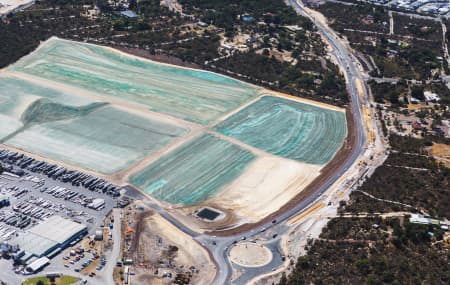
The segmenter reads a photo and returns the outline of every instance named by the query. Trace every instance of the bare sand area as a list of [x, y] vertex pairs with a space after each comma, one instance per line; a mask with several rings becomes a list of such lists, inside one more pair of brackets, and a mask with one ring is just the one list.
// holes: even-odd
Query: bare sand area
[[218, 195], [209, 201], [220, 208], [229, 211], [233, 211], [236, 216], [242, 221], [249, 222], [256, 222], [279, 209], [300, 192], [320, 174], [320, 166], [307, 164], [285, 159], [269, 156], [260, 157], [254, 162], [250, 166], [241, 176], [228, 186]]
[[215, 272], [213, 264], [210, 259], [207, 251], [189, 236], [185, 234], [159, 215], [155, 214], [148, 219], [148, 226], [156, 232], [162, 237], [168, 239], [173, 244], [177, 246], [180, 250], [176, 259], [177, 262], [183, 264], [189, 264], [194, 263], [198, 264], [197, 268], [202, 272], [202, 279], [196, 281], [202, 283], [195, 283], [198, 284], [208, 284], [214, 278]]
[[260, 267], [265, 265], [269, 263], [272, 259], [272, 253], [265, 245], [250, 242], [241, 243], [237, 244], [231, 249], [230, 254], [230, 260], [234, 263], [241, 266], [246, 267]]
[[342, 168], [343, 162], [349, 158], [349, 155], [354, 147], [356, 142], [356, 130], [354, 126], [355, 122], [352, 113], [346, 108], [347, 126], [348, 132], [347, 137], [339, 151], [335, 155], [331, 161], [320, 170], [320, 172], [315, 179], [301, 189], [297, 189], [297, 194], [280, 208], [255, 223], [239, 223], [231, 212], [227, 225], [232, 225], [227, 227], [224, 223], [218, 223], [215, 227], [202, 224], [194, 224], [198, 227], [212, 235], [223, 236], [235, 235], [252, 229], [277, 218], [279, 214], [292, 208], [299, 203], [312, 194], [322, 185], [326, 183], [332, 174]]
[[430, 147], [428, 149], [430, 154], [437, 160], [444, 164], [448, 167], [450, 167], [450, 146], [445, 144], [435, 143]]
[[345, 108], [343, 108], [325, 103], [318, 101], [316, 101], [309, 99], [295, 96], [279, 92], [265, 89], [266, 90], [262, 91], [263, 95], [261, 96], [275, 96], [280, 97], [285, 99], [289, 99], [295, 101], [307, 104], [312, 105], [330, 110], [345, 112]]
[[[164, 272], [172, 272], [174, 277], [177, 273], [192, 270], [196, 271], [191, 278], [191, 284], [210, 284], [215, 275], [215, 267], [209, 256], [208, 252], [189, 236], [185, 234], [159, 215], [155, 213], [150, 213], [143, 221], [140, 233], [138, 251], [136, 254], [143, 260], [143, 267], [138, 266], [136, 280], [137, 284], [157, 284], [163, 282], [159, 284], [167, 284], [162, 276]], [[167, 260], [171, 260], [172, 266], [160, 267], [158, 275], [153, 273], [156, 271], [147, 269], [146, 266], [151, 265], [156, 265], [161, 260]]]

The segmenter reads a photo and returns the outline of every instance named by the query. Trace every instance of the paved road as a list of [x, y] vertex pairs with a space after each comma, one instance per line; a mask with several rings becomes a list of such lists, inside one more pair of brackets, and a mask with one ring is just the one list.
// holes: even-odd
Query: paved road
[[[275, 223], [269, 222], [257, 228], [238, 235], [223, 237], [217, 237], [195, 233], [170, 215], [163, 209], [153, 203], [147, 202], [151, 207], [182, 231], [191, 236], [210, 252], [217, 266], [217, 272], [213, 284], [221, 285], [226, 284], [231, 284], [232, 267], [228, 258], [229, 252], [234, 242], [241, 240], [244, 235], [247, 240], [259, 235], [262, 229], [268, 230], [273, 229], [279, 231], [280, 227], [284, 225], [287, 220], [305, 209], [318, 199], [328, 188], [348, 171], [351, 166], [360, 156], [365, 150], [366, 141], [360, 106], [368, 102], [360, 102], [360, 98], [356, 86], [356, 80], [364, 78], [356, 66], [357, 60], [350, 55], [348, 47], [344, 44], [328, 26], [316, 20], [313, 15], [310, 15], [306, 12], [302, 3], [295, 0], [286, 0], [298, 13], [311, 19], [316, 25], [319, 31], [330, 44], [339, 63], [345, 70], [347, 81], [347, 85], [348, 91], [351, 96], [351, 102], [352, 110], [356, 120], [356, 144], [351, 154], [342, 164], [339, 170], [331, 177], [309, 197], [301, 202], [292, 209], [278, 216]], [[237, 284], [242, 284], [255, 277], [268, 272], [282, 265], [280, 254], [279, 241], [269, 242], [269, 247], [272, 251], [275, 257], [270, 266], [266, 266], [256, 269], [246, 270], [243, 280], [239, 278], [234, 282]], [[136, 190], [129, 188], [128, 194], [136, 198], [141, 198], [148, 201], [144, 196]], [[364, 90], [366, 95], [368, 91]]]
[[282, 255], [282, 252], [280, 248], [280, 237], [263, 244], [271, 251], [273, 255], [272, 260], [268, 264], [261, 267], [257, 267], [253, 268], [243, 267], [236, 265], [233, 266], [236, 268], [244, 271], [244, 273], [237, 278], [233, 283], [236, 284], [245, 284], [255, 277], [264, 274], [273, 270], [280, 267], [284, 263]]
[[114, 284], [113, 274], [117, 259], [118, 261], [120, 256], [121, 242], [121, 221], [120, 217], [121, 209], [115, 208], [113, 209], [114, 223], [114, 227], [112, 231], [112, 237], [114, 242], [113, 247], [111, 252], [107, 253], [107, 262], [104, 268], [101, 272], [100, 276], [104, 284]]
[[[309, 197], [290, 210], [277, 217], [276, 223], [268, 223], [254, 230], [243, 233], [238, 236], [232, 236], [224, 238], [213, 238], [209, 236], [202, 235], [195, 238], [211, 252], [219, 269], [212, 284], [231, 284], [231, 278], [232, 270], [228, 255], [230, 248], [235, 240], [239, 240], [243, 235], [247, 238], [252, 237], [259, 233], [262, 228], [269, 229], [278, 226], [305, 209], [321, 196], [333, 183], [343, 175], [365, 150], [366, 139], [365, 134], [360, 107], [364, 102], [360, 102], [360, 98], [356, 86], [356, 79], [363, 79], [363, 76], [356, 66], [356, 61], [350, 54], [347, 47], [336, 35], [329, 27], [318, 21], [312, 16], [305, 11], [302, 3], [295, 0], [287, 0], [287, 3], [295, 9], [298, 13], [311, 19], [316, 25], [319, 31], [329, 43], [332, 47], [340, 66], [344, 67], [347, 79], [347, 85], [348, 91], [351, 96], [352, 108], [356, 121], [356, 144], [351, 154], [343, 163], [338, 171], [331, 177]], [[255, 270], [254, 277], [270, 271], [269, 267], [267, 271]], [[216, 245], [212, 245], [212, 239], [216, 240]], [[242, 284], [237, 278], [236, 284]], [[278, 247], [272, 250], [279, 251]]]
[[[352, 108], [356, 121], [356, 145], [351, 154], [342, 164], [339, 170], [331, 177], [309, 197], [301, 202], [292, 209], [282, 214], [276, 218], [276, 222], [272, 223], [270, 222], [257, 228], [238, 235], [225, 237], [215, 237], [207, 235], [201, 235], [191, 230], [170, 215], [163, 209], [154, 203], [148, 202], [151, 207], [161, 215], [185, 233], [191, 236], [211, 252], [218, 269], [213, 284], [221, 285], [226, 284], [231, 284], [232, 267], [228, 258], [229, 251], [234, 242], [239, 240], [244, 236], [249, 239], [259, 234], [263, 228], [267, 230], [273, 229], [279, 232], [286, 220], [296, 215], [308, 207], [315, 201], [335, 182], [348, 171], [350, 167], [359, 157], [364, 152], [366, 140], [365, 135], [360, 108], [361, 104], [366, 102], [360, 102], [360, 98], [356, 87], [356, 79], [363, 79], [362, 75], [356, 67], [356, 60], [348, 53], [348, 48], [335, 34], [327, 25], [315, 20], [314, 16], [308, 14], [305, 10], [302, 3], [295, 0], [286, 0], [297, 12], [311, 19], [316, 25], [319, 31], [330, 44], [339, 63], [345, 70], [347, 81], [347, 85], [348, 91], [351, 96]], [[257, 269], [247, 270], [243, 278], [236, 280], [236, 284], [242, 284], [256, 276], [269, 272], [273, 269], [278, 267], [282, 264], [280, 255], [279, 240], [273, 240], [268, 245], [274, 255], [272, 262], [268, 265]], [[118, 251], [116, 247], [120, 239], [116, 233], [119, 226], [115, 225], [114, 237], [115, 245], [111, 257], [108, 261], [107, 266], [114, 265]], [[105, 284], [113, 285], [111, 268], [108, 267], [104, 270], [112, 277], [105, 277]], [[129, 189], [128, 194], [137, 198], [141, 198], [148, 201], [144, 195], [137, 193], [132, 189]], [[116, 224], [120, 220], [116, 218]]]

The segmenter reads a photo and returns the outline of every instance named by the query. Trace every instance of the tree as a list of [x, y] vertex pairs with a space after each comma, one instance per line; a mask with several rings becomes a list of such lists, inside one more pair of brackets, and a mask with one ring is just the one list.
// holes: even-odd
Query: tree
[[355, 264], [357, 268], [362, 274], [366, 274], [369, 273], [370, 267], [370, 261], [366, 258], [362, 258], [364, 259], [360, 259], [356, 260]]
[[411, 89], [411, 96], [415, 98], [420, 100], [424, 100], [425, 99], [423, 87], [415, 86], [414, 85]]
[[137, 1], [135, 0], [130, 0], [129, 3], [129, 9], [131, 10], [135, 10], [137, 7]]
[[287, 285], [287, 278], [285, 273], [283, 272], [282, 276], [278, 285]]

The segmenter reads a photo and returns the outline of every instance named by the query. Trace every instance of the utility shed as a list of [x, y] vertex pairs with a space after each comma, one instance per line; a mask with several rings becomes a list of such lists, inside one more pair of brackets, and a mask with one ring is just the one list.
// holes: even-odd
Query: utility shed
[[103, 231], [101, 230], [97, 230], [95, 233], [95, 240], [98, 241], [102, 241], [103, 239]]
[[105, 200], [100, 198], [97, 198], [93, 200], [92, 203], [89, 204], [88, 207], [96, 210], [101, 208], [105, 206]]
[[418, 214], [411, 214], [411, 216], [409, 220], [411, 223], [422, 224], [431, 224], [431, 219], [422, 215]]

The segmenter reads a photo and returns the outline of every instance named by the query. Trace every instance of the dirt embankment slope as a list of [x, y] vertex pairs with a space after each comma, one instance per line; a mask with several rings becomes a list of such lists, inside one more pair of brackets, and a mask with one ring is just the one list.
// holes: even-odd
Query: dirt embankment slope
[[357, 141], [357, 137], [354, 117], [350, 107], [347, 107], [346, 113], [348, 132], [347, 137], [342, 146], [331, 161], [323, 168], [320, 175], [315, 179], [302, 191], [286, 204], [278, 210], [257, 223], [248, 223], [229, 230], [207, 232], [208, 234], [220, 236], [226, 236], [238, 234], [252, 229], [277, 218], [281, 214], [293, 208], [302, 201], [313, 194], [323, 185], [328, 181], [330, 177], [344, 165], [344, 162], [348, 160], [353, 148], [355, 147]]

